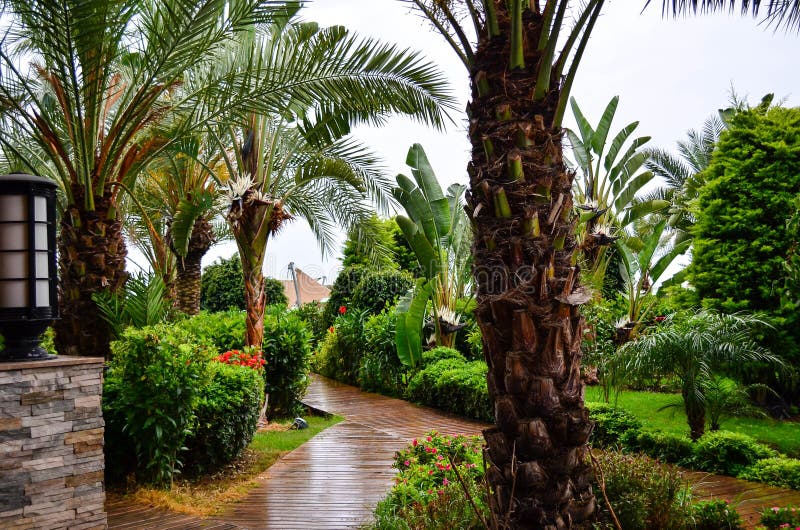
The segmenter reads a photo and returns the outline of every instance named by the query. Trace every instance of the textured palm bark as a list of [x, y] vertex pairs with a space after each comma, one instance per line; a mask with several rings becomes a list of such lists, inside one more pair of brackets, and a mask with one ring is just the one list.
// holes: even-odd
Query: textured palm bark
[[[93, 293], [104, 290], [119, 291], [126, 281], [125, 262], [127, 253], [122, 234], [122, 223], [116, 217], [112, 202], [111, 190], [107, 189], [103, 196], [95, 198], [95, 210], [89, 212], [75, 205], [69, 206], [62, 217], [58, 242], [59, 288], [59, 304], [60, 318], [54, 322], [56, 348], [61, 355], [78, 355], [110, 358], [110, 335], [108, 327], [92, 298]], [[76, 204], [83, 205], [83, 189], [74, 187], [72, 193]]]
[[213, 227], [205, 217], [199, 217], [194, 223], [186, 257], [180, 257], [173, 247], [172, 249], [177, 258], [176, 275], [174, 285], [174, 304], [176, 309], [189, 315], [197, 315], [200, 309], [201, 273], [201, 260], [215, 241]]
[[264, 280], [263, 275], [260, 270], [244, 270], [245, 282], [246, 322], [246, 344], [250, 346], [254, 346], [260, 349], [263, 341], [264, 325], [264, 312], [266, 304], [266, 295], [264, 287]]
[[693, 388], [681, 390], [685, 405], [685, 411], [687, 415], [687, 419], [690, 429], [690, 438], [695, 441], [702, 437], [705, 431], [705, 409], [703, 405], [697, 402], [697, 397], [688, 394], [695, 392]]
[[[593, 425], [583, 404], [584, 389], [580, 374], [581, 340], [585, 324], [577, 306], [590, 298], [578, 285], [574, 216], [571, 190], [574, 175], [566, 170], [562, 158], [562, 130], [550, 128], [558, 95], [556, 80], [544, 102], [532, 101], [540, 55], [535, 50], [542, 18], [526, 9], [524, 16], [528, 49], [525, 54], [526, 69], [508, 70], [510, 24], [505, 2], [495, 2], [502, 36], [480, 41], [473, 73], [473, 100], [469, 106], [472, 159], [469, 169], [471, 189], [467, 204], [475, 222], [474, 272], [477, 288], [477, 319], [483, 333], [484, 351], [488, 367], [488, 389], [495, 406], [496, 427], [484, 431], [490, 466], [486, 474], [493, 491], [490, 502], [501, 528], [559, 529], [589, 527], [596, 511], [586, 444]], [[510, 167], [519, 159], [523, 176]]]

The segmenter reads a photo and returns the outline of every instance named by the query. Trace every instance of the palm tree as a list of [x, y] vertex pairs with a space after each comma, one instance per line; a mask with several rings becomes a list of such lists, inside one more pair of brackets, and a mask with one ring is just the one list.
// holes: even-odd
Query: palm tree
[[753, 338], [756, 327], [769, 326], [764, 321], [755, 316], [744, 314], [725, 314], [705, 310], [693, 313], [672, 315], [651, 332], [629, 342], [620, 348], [613, 362], [617, 368], [632, 374], [644, 375], [654, 373], [671, 374], [680, 379], [682, 397], [692, 440], [698, 440], [705, 431], [706, 411], [705, 387], [715, 374], [721, 372], [733, 375], [739, 374], [747, 363], [768, 363], [778, 367], [783, 365], [781, 360], [759, 345]]
[[231, 127], [213, 132], [221, 149], [229, 177], [227, 185], [229, 203], [226, 214], [242, 261], [247, 311], [247, 344], [260, 347], [263, 336], [263, 316], [266, 302], [262, 269], [268, 242], [285, 223], [299, 217], [307, 220], [324, 253], [336, 243], [336, 229], [368, 225], [374, 211], [370, 201], [380, 209], [387, 208], [390, 186], [376, 158], [364, 146], [348, 137], [352, 124], [367, 121], [379, 124], [387, 114], [397, 111], [438, 126], [443, 124], [443, 109], [452, 103], [443, 89], [443, 81], [430, 64], [422, 63], [418, 55], [367, 39], [358, 39], [340, 27], [321, 29], [314, 24], [275, 25], [270, 32], [258, 36], [238, 60], [243, 64], [255, 62], [279, 66], [284, 70], [308, 69], [333, 78], [345, 76], [350, 79], [348, 86], [336, 95], [320, 99], [313, 105], [302, 99], [286, 98], [282, 112], [273, 114], [250, 114], [240, 124], [240, 129]]
[[[765, 2], [757, 0], [740, 0], [739, 5], [742, 15], [747, 15], [748, 10], [755, 18], [766, 11], [764, 19], [770, 26], [800, 29], [800, 0], [769, 0]], [[713, 0], [662, 0], [662, 13], [667, 14], [671, 9], [673, 16], [690, 12], [695, 13], [699, 10], [703, 13], [721, 11], [726, 9], [733, 11], [737, 5], [737, 1]], [[652, 0], [648, 0], [646, 5], [650, 4]]]
[[510, 528], [545, 528], [586, 527], [597, 509], [589, 481], [586, 442], [592, 426], [583, 404], [583, 386], [580, 376], [580, 345], [585, 325], [577, 307], [591, 297], [580, 285], [572, 194], [573, 176], [564, 165], [562, 120], [577, 69], [605, 1], [576, 2], [569, 11], [569, 0], [481, 0], [410, 0], [445, 38], [469, 71], [473, 98], [468, 108], [472, 160], [468, 167], [471, 187], [467, 195], [467, 211], [474, 223], [474, 276], [477, 293], [476, 318], [483, 334], [484, 352], [489, 367], [488, 388], [495, 407], [496, 427], [485, 431], [490, 465], [486, 475], [492, 490], [490, 505], [498, 525]]
[[[196, 119], [215, 120], [246, 107], [268, 112], [282, 108], [288, 95], [311, 104], [317, 100], [336, 99], [353, 84], [355, 75], [327, 76], [329, 72], [303, 68], [266, 72], [263, 64], [255, 63], [245, 70], [228, 68], [223, 52], [252, 32], [254, 26], [286, 14], [288, 2], [268, 0], [122, 0], [110, 2], [106, 0], [11, 0], [4, 5], [13, 21], [0, 49], [0, 111], [17, 132], [30, 140], [27, 145], [18, 143], [6, 129], [0, 131], [0, 143], [14, 152], [30, 172], [47, 167], [47, 175], [60, 182], [66, 196], [66, 207], [62, 217], [59, 250], [61, 320], [56, 323], [56, 343], [61, 354], [108, 355], [108, 331], [91, 297], [94, 292], [104, 289], [117, 292], [125, 282], [125, 250], [118, 202], [124, 189], [132, 189], [144, 166], [176, 135], [165, 131], [169, 128], [191, 129]], [[20, 57], [33, 58], [31, 69], [21, 67]], [[181, 97], [175, 97], [177, 86], [189, 87]]]
[[666, 186], [656, 191], [651, 197], [667, 200], [671, 203], [669, 211], [669, 227], [675, 231], [674, 242], [678, 244], [690, 238], [690, 232], [695, 220], [690, 207], [692, 201], [698, 197], [700, 189], [704, 183], [702, 173], [708, 166], [720, 135], [727, 126], [721, 116], [711, 116], [704, 122], [702, 130], [688, 130], [686, 140], [678, 141], [678, 156], [662, 149], [652, 149], [648, 151], [649, 156], [646, 165], [649, 170], [664, 180]]
[[147, 179], [142, 180], [139, 192], [141, 202], [146, 203], [153, 216], [163, 219], [165, 231], [161, 240], [151, 238], [151, 246], [165, 248], [174, 259], [174, 281], [168, 283], [172, 288], [170, 294], [176, 309], [188, 315], [196, 315], [200, 310], [201, 260], [218, 238], [211, 221], [220, 214], [215, 204], [219, 194], [216, 162], [221, 162], [221, 156], [212, 152], [202, 136], [196, 132], [190, 136], [172, 143], [147, 169]]

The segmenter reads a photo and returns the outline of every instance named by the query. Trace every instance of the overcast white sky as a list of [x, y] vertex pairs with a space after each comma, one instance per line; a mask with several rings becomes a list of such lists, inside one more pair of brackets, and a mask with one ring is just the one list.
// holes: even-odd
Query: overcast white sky
[[[731, 87], [754, 104], [770, 91], [788, 106], [800, 106], [800, 38], [796, 32], [774, 31], [738, 14], [669, 19], [662, 19], [658, 0], [640, 15], [644, 0], [608, 0], [588, 47], [572, 93], [590, 122], [595, 124], [611, 96], [620, 95], [620, 101], [612, 132], [635, 120], [640, 121], [638, 134], [652, 136], [651, 145], [671, 149], [688, 129], [701, 127], [705, 118], [728, 104]], [[303, 10], [303, 18], [325, 26], [341, 24], [357, 32], [422, 51], [446, 73], [459, 100], [458, 109], [465, 109], [469, 93], [466, 72], [447, 45], [401, 0], [314, 0]], [[469, 145], [462, 125], [465, 115], [454, 116], [458, 123], [444, 132], [436, 132], [401, 118], [393, 118], [384, 129], [359, 129], [356, 134], [383, 157], [391, 175], [406, 171], [404, 161], [408, 146], [417, 141], [424, 146], [441, 182], [465, 182]], [[322, 257], [312, 235], [302, 221], [296, 221], [269, 243], [265, 269], [269, 276], [288, 278], [287, 265], [291, 261], [312, 276], [326, 276], [330, 283], [340, 267], [337, 255]], [[204, 266], [220, 256], [230, 256], [235, 250], [235, 244], [229, 243], [214, 247], [204, 261]]]

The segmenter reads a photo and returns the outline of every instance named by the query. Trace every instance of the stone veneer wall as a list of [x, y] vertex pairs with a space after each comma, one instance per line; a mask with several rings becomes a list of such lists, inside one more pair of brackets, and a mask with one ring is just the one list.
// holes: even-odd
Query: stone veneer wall
[[103, 359], [71, 356], [44, 361], [0, 363], [0, 529], [30, 528], [83, 530], [108, 527], [104, 506], [105, 495], [103, 478], [104, 466], [103, 444], [104, 428], [101, 405]]

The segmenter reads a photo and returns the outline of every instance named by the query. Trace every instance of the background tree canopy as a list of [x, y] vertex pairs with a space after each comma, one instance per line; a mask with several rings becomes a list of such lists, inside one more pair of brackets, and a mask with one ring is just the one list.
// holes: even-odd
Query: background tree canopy
[[[212, 264], [207, 266], [203, 271], [201, 282], [201, 309], [209, 311], [225, 311], [232, 308], [245, 310], [244, 285], [241, 262], [238, 254], [234, 254], [230, 259], [220, 258]], [[289, 303], [282, 284], [279, 280], [272, 278], [265, 278], [265, 287], [268, 305]]]
[[693, 261], [689, 269], [689, 279], [696, 288], [704, 306], [728, 312], [741, 311], [764, 311], [779, 331], [778, 337], [770, 341], [771, 349], [789, 359], [797, 358], [800, 331], [796, 312], [780, 300], [786, 274], [786, 263], [793, 240], [787, 229], [787, 219], [792, 215], [794, 202], [800, 193], [800, 108], [769, 107], [771, 98], [767, 96], [757, 108], [739, 110], [730, 120], [729, 129], [721, 134], [717, 149], [704, 175], [705, 183], [698, 198]]

